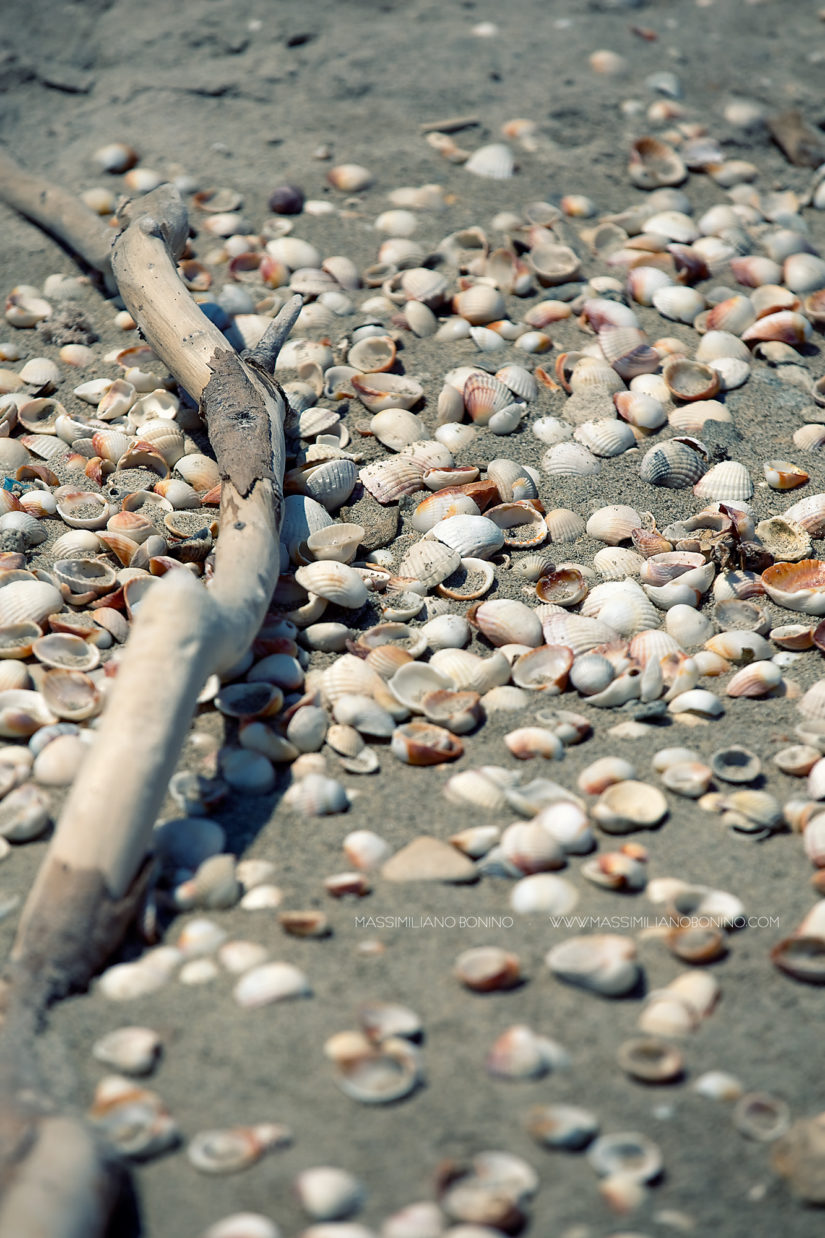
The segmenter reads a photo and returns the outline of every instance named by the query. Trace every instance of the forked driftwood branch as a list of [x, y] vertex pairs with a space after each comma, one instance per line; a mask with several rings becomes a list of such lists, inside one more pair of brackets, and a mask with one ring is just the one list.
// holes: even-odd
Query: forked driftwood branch
[[174, 268], [188, 233], [187, 213], [176, 190], [166, 185], [121, 210], [123, 227], [110, 247], [111, 231], [64, 191], [24, 172], [0, 153], [0, 197], [53, 234], [113, 282], [145, 338], [180, 384], [199, 402], [222, 477], [221, 526], [211, 583], [207, 589], [186, 570], [169, 571], [147, 594], [136, 618], [93, 745], [69, 796], [23, 912], [0, 993], [0, 1238], [94, 1238], [105, 1230], [122, 1175], [79, 1118], [59, 1115], [39, 1081], [34, 1040], [49, 1003], [85, 985], [122, 940], [145, 885], [152, 829], [206, 678], [239, 660], [260, 627], [278, 577], [286, 399], [272, 375], [277, 354], [301, 307], [299, 296], [285, 306], [256, 349], [238, 356], [193, 301]]

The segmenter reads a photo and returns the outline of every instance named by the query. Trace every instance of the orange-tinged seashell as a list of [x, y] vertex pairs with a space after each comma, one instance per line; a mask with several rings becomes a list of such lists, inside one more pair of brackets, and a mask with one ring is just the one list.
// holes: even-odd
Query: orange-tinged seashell
[[787, 461], [772, 460], [763, 463], [763, 470], [768, 484], [772, 489], [781, 490], [793, 489], [805, 484], [809, 479], [809, 474], [799, 466]]
[[548, 602], [567, 607], [576, 605], [587, 595], [588, 586], [581, 572], [574, 568], [568, 568], [543, 574], [539, 579], [536, 585], [536, 593], [541, 601]]
[[825, 561], [807, 559], [796, 563], [782, 562], [776, 563], [762, 573], [761, 579], [768, 596], [778, 604], [792, 610], [815, 615], [825, 615]]
[[802, 315], [793, 311], [782, 311], [764, 316], [742, 333], [741, 338], [748, 343], [763, 341], [781, 341], [796, 347], [811, 340], [812, 328], [810, 321]]
[[718, 372], [708, 365], [681, 357], [670, 358], [665, 364], [662, 373], [668, 389], [675, 398], [688, 402], [710, 399], [719, 391], [720, 381]]
[[433, 765], [457, 759], [463, 752], [463, 744], [452, 732], [428, 722], [413, 722], [396, 728], [392, 735], [390, 746], [393, 753], [403, 763], [413, 765]]
[[628, 170], [631, 181], [639, 188], [650, 189], [681, 184], [687, 178], [687, 171], [683, 162], [674, 149], [665, 142], [652, 136], [644, 136], [635, 141], [631, 148]]
[[512, 988], [521, 982], [520, 962], [517, 956], [497, 947], [483, 946], [469, 949], [461, 954], [456, 961], [454, 973], [464, 986], [478, 992], [488, 992]]

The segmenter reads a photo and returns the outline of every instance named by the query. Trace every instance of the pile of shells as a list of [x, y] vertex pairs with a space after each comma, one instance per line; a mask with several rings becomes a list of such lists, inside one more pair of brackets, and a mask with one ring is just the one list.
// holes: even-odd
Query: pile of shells
[[[825, 269], [807, 219], [823, 205], [820, 178], [805, 194], [762, 192], [719, 151], [697, 152], [686, 133], [676, 143], [641, 135], [629, 151], [629, 182], [646, 196], [607, 216], [580, 195], [504, 208], [490, 222], [435, 236], [446, 193], [438, 184], [395, 189], [373, 222], [380, 239], [367, 265], [313, 244], [312, 219], [339, 209], [287, 185], [271, 195], [272, 216], [256, 232], [234, 190], [209, 188], [191, 196], [199, 230], [179, 268], [185, 284], [236, 346], [254, 346], [287, 297], [300, 291], [305, 306], [276, 366], [290, 402], [280, 578], [265, 621], [247, 655], [201, 693], [201, 714], [169, 791], [177, 812], [155, 828], [158, 879], [142, 925], [153, 948], [104, 972], [97, 990], [112, 1003], [147, 997], [167, 984], [221, 984], [242, 1011], [316, 998], [304, 969], [200, 914], [162, 934], [177, 912], [269, 911], [287, 938], [327, 938], [334, 918], [316, 907], [286, 907], [273, 863], [235, 858], [215, 814], [230, 795], [281, 795], [281, 811], [307, 818], [346, 814], [369, 775], [428, 766], [456, 821], [449, 840], [422, 835], [396, 851], [381, 835], [356, 827], [344, 839], [342, 869], [322, 879], [325, 898], [364, 898], [377, 882], [507, 882], [514, 917], [550, 917], [555, 933], [593, 885], [620, 899], [635, 892], [659, 910], [662, 925], [651, 935], [682, 969], [640, 1004], [637, 1035], [621, 1044], [616, 1061], [631, 1083], [678, 1085], [694, 1066], [671, 1040], [691, 1036], [714, 1012], [722, 988], [707, 966], [731, 951], [748, 913], [735, 893], [648, 873], [649, 843], [684, 799], [751, 842], [792, 831], [825, 892], [825, 682], [816, 669], [825, 644], [824, 494], [806, 490], [825, 442], [825, 393], [805, 362], [824, 325]], [[20, 286], [7, 291], [0, 378], [0, 778], [0, 840], [13, 846], [43, 837], [81, 764], [142, 597], [166, 571], [188, 571], [208, 584], [219, 527], [220, 479], [195, 410], [144, 343], [98, 353], [91, 333], [38, 354], [29, 342], [61, 338], [66, 276]], [[453, 980], [470, 1001], [540, 982], [584, 990], [583, 1001], [642, 997], [646, 976], [635, 938], [624, 933], [565, 933], [552, 939], [541, 981], [496, 941], [460, 953]], [[420, 1016], [395, 1002], [375, 1002], [323, 1047], [337, 1091], [368, 1106], [413, 1098], [427, 1082]], [[162, 1053], [152, 1029], [126, 1026], [96, 1042], [94, 1058], [117, 1073], [100, 1081], [90, 1117], [122, 1154], [139, 1161], [173, 1149], [184, 1137], [159, 1096], [131, 1078], [152, 1072]], [[641, 1132], [600, 1133], [601, 1119], [583, 1106], [546, 1104], [530, 1110], [525, 1128], [541, 1148], [585, 1149], [602, 1197], [619, 1214], [639, 1208], [663, 1168], [660, 1149]], [[429, 1220], [492, 1234], [525, 1227], [540, 1178], [530, 1165], [501, 1150], [446, 1165], [437, 1175]], [[766, 377], [808, 404], [786, 454], [751, 468], [737, 392]], [[198, 1173], [235, 1173], [291, 1141], [290, 1131], [271, 1120], [192, 1134], [186, 1156]], [[768, 1098], [740, 1095], [732, 1125], [748, 1138], [777, 1142], [774, 1163], [801, 1194], [799, 1160], [823, 1136]], [[491, 1044], [485, 1070], [495, 1079], [532, 1080], [567, 1066], [567, 1051], [541, 1031], [514, 1023]], [[312, 1221], [345, 1221], [362, 1208], [364, 1185], [345, 1170], [324, 1165], [299, 1174], [294, 1191]], [[825, 922], [820, 903], [771, 952], [783, 976], [825, 984]], [[762, 756], [735, 742], [752, 708], [797, 699], [797, 734]], [[431, 146], [471, 174], [508, 182], [516, 164], [506, 141], [462, 153], [448, 134], [430, 134]], [[99, 165], [140, 193], [157, 182], [118, 142], [97, 153]], [[473, 756], [478, 734], [494, 714], [508, 719], [499, 766]], [[341, 163], [327, 177], [340, 194], [365, 193], [374, 179], [368, 168]], [[721, 199], [698, 216], [683, 185], [692, 171], [715, 181]], [[692, 1085], [706, 1096], [728, 1100], [738, 1083], [709, 1070]], [[567, 776], [568, 750], [596, 734], [593, 757]], [[417, 341], [445, 360], [438, 382], [418, 362]], [[605, 502], [631, 474], [644, 503]], [[717, 727], [709, 755], [679, 741]], [[382, 1233], [421, 1233], [398, 1212]], [[512, 121], [503, 137], [526, 142], [534, 130]], [[623, 739], [643, 740], [633, 762], [617, 751]], [[211, 1235], [272, 1231], [232, 1228], [229, 1219]]]

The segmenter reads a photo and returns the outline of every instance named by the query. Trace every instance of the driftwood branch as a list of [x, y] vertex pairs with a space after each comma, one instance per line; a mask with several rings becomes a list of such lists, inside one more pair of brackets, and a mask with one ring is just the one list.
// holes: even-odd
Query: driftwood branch
[[[30, 1045], [49, 1003], [85, 984], [119, 944], [144, 888], [153, 826], [206, 678], [236, 662], [249, 646], [264, 616], [278, 577], [286, 400], [272, 376], [276, 356], [301, 307], [299, 296], [286, 306], [256, 349], [239, 357], [189, 296], [174, 267], [188, 233], [186, 211], [175, 189], [165, 185], [122, 211], [123, 229], [105, 255], [71, 195], [23, 172], [3, 155], [0, 160], [1, 197], [63, 240], [102, 272], [110, 271], [122, 299], [157, 355], [200, 405], [222, 476], [221, 525], [212, 580], [207, 589], [185, 569], [168, 572], [149, 591], [135, 620], [93, 747], [71, 791], [23, 912], [0, 995], [3, 1030], [0, 1058], [0, 1153], [0, 1238], [90, 1238], [103, 1233], [118, 1183], [111, 1166], [81, 1121], [55, 1115], [39, 1083]], [[54, 1171], [61, 1185], [45, 1219], [43, 1199]]]

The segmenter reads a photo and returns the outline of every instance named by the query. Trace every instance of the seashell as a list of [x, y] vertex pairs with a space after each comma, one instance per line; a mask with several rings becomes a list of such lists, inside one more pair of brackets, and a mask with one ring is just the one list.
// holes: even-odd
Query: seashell
[[629, 891], [644, 889], [646, 882], [645, 864], [622, 852], [612, 852], [596, 856], [582, 866], [582, 874], [595, 885], [612, 890]]
[[335, 188], [347, 193], [356, 193], [364, 191], [373, 183], [373, 175], [363, 166], [351, 163], [337, 165], [330, 169], [327, 175], [328, 182]]
[[613, 399], [620, 417], [633, 426], [645, 431], [658, 429], [666, 423], [667, 415], [661, 402], [653, 396], [640, 391], [621, 391], [614, 394]]
[[464, 986], [476, 992], [485, 992], [498, 991], [513, 988], [522, 982], [520, 962], [517, 956], [497, 947], [489, 946], [480, 946], [464, 951], [455, 961], [454, 974]]
[[480, 515], [459, 514], [440, 520], [429, 530], [428, 537], [436, 539], [456, 550], [462, 558], [472, 558], [489, 559], [504, 545], [504, 533], [492, 520]]
[[[474, 326], [497, 322], [505, 317], [506, 308], [504, 299], [499, 291], [487, 284], [472, 285], [456, 294], [452, 303], [453, 312]], [[504, 343], [500, 340], [499, 347]]]
[[609, 786], [601, 794], [599, 800], [592, 810], [592, 814], [604, 832], [612, 834], [623, 834], [639, 829], [655, 828], [668, 814], [667, 801], [660, 791], [651, 785], [630, 779]]
[[57, 513], [66, 525], [72, 528], [99, 529], [104, 527], [112, 513], [106, 499], [98, 493], [69, 490], [64, 490], [57, 504]]
[[727, 684], [727, 696], [759, 697], [765, 696], [781, 685], [782, 681], [781, 668], [771, 661], [758, 661], [750, 664], [735, 674]]
[[423, 1074], [419, 1051], [409, 1041], [399, 1036], [389, 1036], [376, 1045], [361, 1033], [342, 1033], [327, 1041], [324, 1048], [325, 1054], [332, 1062], [335, 1070], [334, 1078], [337, 1085], [345, 1094], [362, 1103], [371, 1104], [389, 1103], [409, 1095], [422, 1082]]
[[254, 1008], [284, 1000], [312, 995], [306, 975], [298, 968], [286, 962], [269, 962], [250, 969], [243, 974], [233, 990], [233, 995], [237, 1004], [245, 1008]]
[[772, 489], [779, 490], [793, 489], [806, 483], [809, 479], [809, 474], [799, 466], [789, 462], [772, 460], [763, 463], [763, 470], [767, 483]]
[[825, 533], [825, 495], [808, 495], [787, 509], [784, 514], [784, 519], [799, 525], [813, 537], [818, 537]]
[[409, 410], [423, 398], [423, 389], [418, 382], [408, 377], [390, 374], [379, 374], [366, 376], [353, 376], [351, 384], [362, 404], [373, 414], [389, 408], [400, 408]]
[[544, 638], [547, 645], [562, 645], [568, 647], [575, 657], [616, 638], [618, 633], [605, 622], [573, 614], [554, 614], [542, 620]]
[[719, 389], [720, 381], [718, 372], [704, 362], [692, 361], [684, 357], [671, 357], [665, 364], [662, 372], [665, 383], [672, 396], [685, 402], [707, 400], [713, 397]]
[[773, 628], [769, 633], [771, 641], [782, 649], [796, 651], [813, 648], [813, 632], [809, 625], [801, 624], [794, 624]]
[[564, 476], [592, 476], [601, 472], [601, 463], [585, 446], [568, 442], [560, 442], [551, 447], [542, 458], [542, 469], [553, 477]]
[[448, 286], [447, 281], [442, 274], [429, 268], [417, 266], [403, 271], [400, 278], [400, 285], [406, 301], [420, 303], [431, 308], [437, 308], [445, 298]]
[[665, 142], [654, 137], [646, 136], [635, 141], [632, 145], [628, 167], [628, 173], [633, 184], [640, 189], [656, 189], [660, 187], [681, 184], [687, 177], [687, 171], [682, 161], [674, 149]]
[[794, 562], [810, 558], [812, 551], [812, 544], [809, 534], [802, 526], [791, 521], [784, 517], [776, 516], [760, 522], [756, 527], [755, 533], [764, 547], [777, 561]]
[[810, 341], [813, 327], [807, 318], [793, 310], [783, 310], [761, 317], [744, 331], [741, 335], [742, 340], [749, 344], [764, 341], [779, 341], [797, 347]]
[[694, 493], [698, 497], [723, 501], [746, 501], [753, 496], [753, 484], [746, 466], [736, 461], [725, 460], [711, 468], [694, 487]]
[[482, 177], [497, 180], [503, 180], [511, 178], [515, 171], [515, 163], [512, 151], [506, 144], [500, 143], [484, 145], [473, 152], [464, 164], [465, 170]]
[[630, 1077], [646, 1083], [665, 1083], [674, 1081], [682, 1075], [684, 1067], [684, 1061], [682, 1053], [667, 1042], [652, 1038], [637, 1038], [626, 1041], [620, 1045], [617, 1055], [618, 1064]]
[[788, 609], [809, 614], [825, 614], [825, 565], [818, 560], [806, 559], [795, 563], [781, 562], [775, 564], [762, 573], [762, 582], [769, 597], [778, 604]]
[[473, 422], [479, 425], [487, 425], [494, 414], [508, 406], [512, 400], [511, 392], [505, 385], [492, 375], [476, 373], [471, 373], [464, 384], [463, 393], [465, 407]]
[[636, 445], [636, 440], [631, 429], [625, 422], [611, 419], [601, 419], [596, 421], [581, 423], [574, 433], [574, 438], [590, 450], [595, 456], [608, 458], [619, 455]]
[[564, 607], [576, 605], [584, 599], [588, 591], [587, 585], [581, 572], [571, 567], [544, 573], [536, 583], [536, 594], [544, 602]]
[[552, 948], [546, 957], [547, 966], [556, 977], [575, 986], [606, 996], [623, 996], [636, 987], [641, 976], [641, 970], [636, 960], [636, 949], [632, 940], [618, 935], [593, 935], [568, 938]]
[[683, 285], [671, 284], [659, 289], [652, 294], [651, 300], [654, 307], [667, 319], [691, 325], [697, 317], [705, 308], [705, 298], [694, 289]]
[[669, 703], [668, 710], [671, 714], [694, 713], [702, 717], [717, 717], [724, 713], [724, 707], [719, 697], [708, 691], [701, 689], [694, 689], [683, 692]]
[[631, 506], [618, 504], [600, 508], [587, 520], [586, 531], [588, 536], [603, 541], [612, 546], [618, 545], [621, 541], [629, 539], [632, 529], [642, 526], [642, 516]]
[[345, 788], [337, 780], [313, 773], [306, 776], [288, 789], [283, 798], [284, 806], [297, 813], [312, 816], [332, 815], [347, 811], [350, 801]]
[[555, 1068], [566, 1063], [568, 1057], [556, 1042], [538, 1035], [530, 1028], [524, 1025], [513, 1025], [497, 1038], [487, 1056], [485, 1065], [488, 1073], [494, 1077], [515, 1080], [541, 1078]]
[[334, 1167], [319, 1166], [305, 1170], [298, 1174], [293, 1183], [293, 1188], [301, 1206], [308, 1215], [315, 1220], [328, 1221], [342, 1220], [359, 1210], [364, 1201], [365, 1193], [362, 1184], [350, 1173]]
[[585, 523], [581, 516], [569, 509], [563, 508], [556, 508], [547, 513], [545, 520], [551, 542], [558, 543], [574, 541], [585, 532]]
[[180, 1139], [180, 1132], [157, 1094], [117, 1075], [104, 1076], [97, 1086], [93, 1103], [88, 1116], [101, 1135], [123, 1157], [139, 1161], [148, 1159], [177, 1145]]
[[149, 1028], [133, 1026], [119, 1028], [99, 1038], [92, 1046], [92, 1054], [96, 1061], [131, 1076], [141, 1076], [151, 1073], [160, 1057], [162, 1041], [158, 1033]]
[[[561, 741], [553, 732], [543, 728], [533, 727], [525, 727], [509, 733], [505, 737], [505, 743], [511, 753], [518, 759], [530, 759], [538, 755], [548, 759], [563, 759], [564, 747]], [[510, 862], [515, 862], [504, 849]], [[554, 867], [557, 865], [548, 865], [545, 867]]]
[[[623, 380], [614, 368], [604, 360], [587, 355], [571, 354], [578, 357], [570, 373], [568, 388], [573, 393], [581, 393], [593, 395], [610, 396], [614, 393], [625, 389]], [[560, 357], [557, 368], [561, 361]]]
[[556, 1103], [552, 1104], [533, 1106], [527, 1114], [525, 1121], [527, 1132], [536, 1142], [545, 1147], [579, 1150], [587, 1146], [598, 1134], [600, 1127], [599, 1119], [588, 1110], [574, 1105]]
[[545, 644], [519, 656], [511, 669], [513, 683], [518, 687], [533, 691], [548, 691], [553, 694], [563, 691], [573, 662], [573, 652], [566, 646]]
[[498, 599], [493, 601], [478, 603], [468, 612], [468, 618], [493, 645], [519, 644], [535, 647], [542, 643], [542, 629], [541, 622], [536, 613], [523, 603], [509, 599]]
[[[48, 793], [31, 782], [26, 782], [8, 792], [0, 802], [0, 837], [10, 842], [19, 843], [28, 842], [41, 836], [49, 825], [51, 817], [52, 802]], [[0, 693], [0, 709], [3, 696], [7, 695], [7, 691]]]
[[570, 282], [578, 278], [581, 270], [579, 258], [575, 252], [567, 246], [550, 242], [543, 242], [530, 250], [527, 259], [530, 267], [535, 274], [540, 285], [544, 287], [556, 286]]
[[256, 1125], [198, 1132], [187, 1145], [187, 1156], [190, 1163], [199, 1172], [212, 1175], [233, 1173], [247, 1168], [256, 1163], [266, 1151], [289, 1146], [292, 1141], [291, 1133], [287, 1127], [275, 1124], [263, 1123]]
[[685, 443], [673, 439], [649, 449], [643, 458], [639, 469], [642, 479], [653, 485], [676, 489], [685, 489], [696, 484], [706, 470], [702, 458]]
[[0, 588], [0, 624], [4, 625], [31, 622], [40, 624], [50, 615], [62, 610], [63, 600], [59, 590], [52, 584], [38, 580], [14, 580]]
[[632, 764], [622, 758], [604, 757], [593, 762], [582, 771], [577, 781], [578, 788], [586, 793], [598, 795], [609, 787], [615, 784], [636, 778], [636, 771]]

